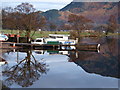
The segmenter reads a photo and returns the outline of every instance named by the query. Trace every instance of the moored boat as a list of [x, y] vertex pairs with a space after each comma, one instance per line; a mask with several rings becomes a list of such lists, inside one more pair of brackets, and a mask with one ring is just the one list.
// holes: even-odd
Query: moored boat
[[0, 41], [7, 41], [8, 39], [9, 38], [5, 35], [4, 34], [0, 34]]
[[67, 45], [65, 44], [70, 45], [75, 45], [77, 42], [77, 40], [69, 39], [69, 37], [70, 35], [54, 34], [49, 34], [49, 37], [47, 38], [37, 38], [32, 42], [30, 43], [35, 44], [58, 44]]

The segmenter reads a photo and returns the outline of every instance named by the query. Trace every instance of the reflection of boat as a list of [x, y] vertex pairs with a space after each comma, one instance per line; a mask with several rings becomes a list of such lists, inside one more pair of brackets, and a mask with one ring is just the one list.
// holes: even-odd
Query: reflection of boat
[[2, 58], [0, 58], [0, 66], [1, 66], [7, 63], [6, 60], [5, 60]]
[[34, 49], [35, 53], [39, 54], [44, 55], [45, 51], [43, 50], [35, 50]]
[[68, 55], [70, 53], [67, 51], [53, 51], [47, 50], [47, 54], [48, 53], [51, 55]]
[[8, 39], [8, 37], [6, 35], [0, 34], [0, 41], [7, 41]]
[[75, 45], [77, 42], [77, 40], [69, 39], [69, 35], [55, 34], [49, 34], [49, 37], [47, 38], [35, 38], [37, 39], [33, 41], [32, 44], [60, 44], [67, 45], [65, 44], [71, 45]]
[[59, 51], [60, 54], [67, 55], [69, 54], [68, 51]]
[[46, 51], [42, 50], [34, 50], [34, 52], [38, 54], [43, 55], [46, 53], [50, 54], [51, 55], [61, 54], [64, 55], [68, 55], [68, 51], [59, 51], [55, 50], [57, 51], [49, 50]]

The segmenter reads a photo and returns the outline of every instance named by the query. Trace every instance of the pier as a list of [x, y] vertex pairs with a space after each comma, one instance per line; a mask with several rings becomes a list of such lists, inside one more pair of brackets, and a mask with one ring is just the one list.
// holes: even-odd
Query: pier
[[72, 51], [70, 50], [74, 51], [78, 50], [89, 51], [96, 51], [100, 50], [100, 44], [94, 43], [87, 43], [77, 44], [71, 45], [73, 44], [69, 45], [71, 44], [63, 44], [65, 45], [61, 44], [38, 44], [24, 43], [20, 43], [6, 42], [2, 42], [3, 46], [3, 49], [4, 48], [8, 48], [6, 47], [4, 47], [4, 46], [8, 46], [9, 49], [10, 48], [26, 48], [37, 49], [41, 50], [39, 49], [43, 50], [41, 49], [45, 50], [49, 49], [54, 50], [65, 50], [63, 51], [68, 50], [69, 50]]

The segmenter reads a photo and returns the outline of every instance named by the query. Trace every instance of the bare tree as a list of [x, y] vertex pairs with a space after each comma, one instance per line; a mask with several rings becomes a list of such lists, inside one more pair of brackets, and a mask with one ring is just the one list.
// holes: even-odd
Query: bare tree
[[53, 23], [50, 23], [49, 26], [50, 30], [56, 30], [57, 26]]
[[[33, 36], [37, 28], [41, 28], [45, 26], [46, 22], [46, 21], [45, 17], [42, 16], [38, 13], [40, 12], [36, 12], [34, 7], [32, 7], [34, 6], [28, 3], [23, 3], [14, 8], [12, 12], [11, 13], [9, 9], [9, 13], [5, 8], [3, 11], [3, 26], [4, 28], [13, 29], [24, 30], [26, 31], [25, 34], [28, 39], [27, 42], [30, 42], [30, 37]], [[34, 30], [34, 32], [31, 36], [31, 31]]]
[[92, 22], [93, 24], [93, 21], [89, 19], [84, 17], [84, 16], [72, 14], [70, 14], [68, 18], [68, 21], [71, 25], [73, 30], [77, 30], [75, 31], [79, 34], [75, 37], [78, 37], [80, 42], [80, 34], [82, 30], [84, 30], [89, 29], [93, 27], [91, 24]]
[[71, 30], [71, 25], [67, 23], [66, 25], [66, 23], [61, 25], [60, 24], [60, 29], [63, 30]]
[[117, 26], [118, 26], [116, 17], [113, 15], [111, 15], [108, 21], [108, 28], [106, 34], [108, 34], [108, 32], [114, 33], [115, 30], [117, 30]]

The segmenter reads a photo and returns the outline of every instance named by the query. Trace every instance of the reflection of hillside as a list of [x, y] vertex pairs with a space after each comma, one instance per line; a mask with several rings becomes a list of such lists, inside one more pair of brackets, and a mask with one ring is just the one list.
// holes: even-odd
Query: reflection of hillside
[[[106, 38], [106, 44], [103, 44], [101, 48], [101, 52], [103, 52], [101, 54], [105, 56], [105, 55], [109, 57], [111, 56], [115, 56], [115, 57], [118, 56], [118, 39], [114, 38]], [[109, 56], [109, 55], [110, 55], [110, 56]]]
[[101, 47], [102, 47], [100, 51], [100, 53], [90, 52], [78, 52], [77, 56], [78, 55], [75, 59], [75, 56], [77, 55], [73, 54], [69, 56], [71, 56], [70, 59], [71, 60], [81, 67], [86, 71], [90, 73], [94, 73], [99, 74], [103, 76], [108, 76], [113, 77], [120, 78], [119, 68], [118, 65], [119, 65], [118, 62], [119, 62], [118, 55], [118, 40], [116, 39], [108, 38], [110, 39], [106, 39], [106, 44], [102, 45]]
[[114, 59], [115, 60], [104, 60], [104, 58], [101, 62], [101, 60], [95, 61], [90, 60], [92, 61], [85, 61], [81, 60], [83, 61], [77, 60], [76, 59], [75, 63], [80, 66], [86, 71], [90, 73], [94, 73], [99, 74], [103, 76], [107, 76], [114, 77], [118, 78], [119, 76], [118, 69], [119, 71], [118, 66], [118, 61]]

